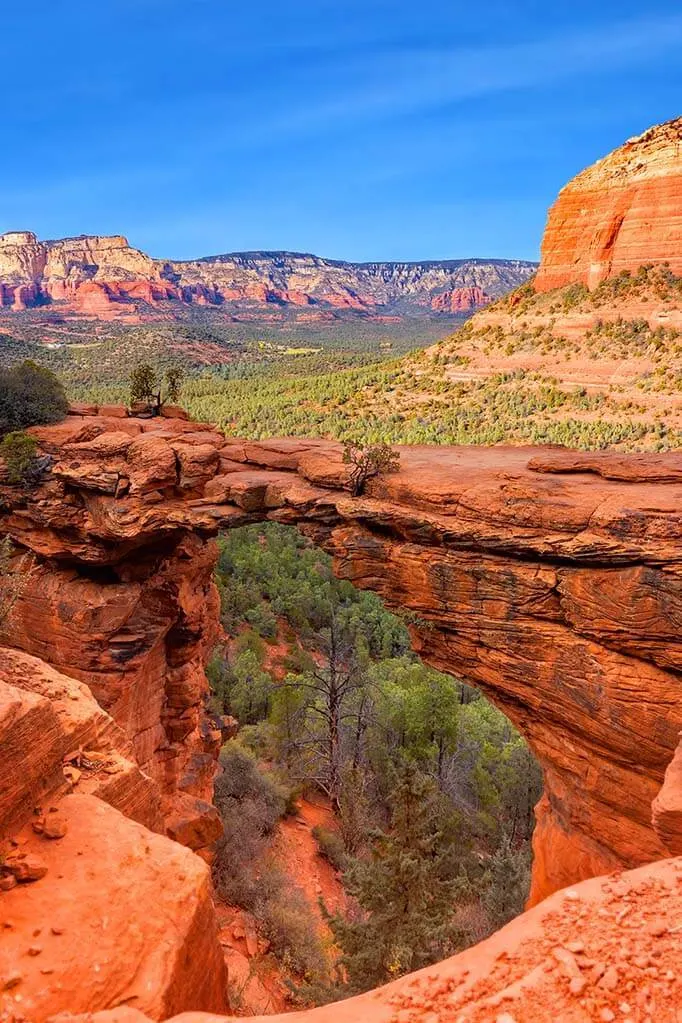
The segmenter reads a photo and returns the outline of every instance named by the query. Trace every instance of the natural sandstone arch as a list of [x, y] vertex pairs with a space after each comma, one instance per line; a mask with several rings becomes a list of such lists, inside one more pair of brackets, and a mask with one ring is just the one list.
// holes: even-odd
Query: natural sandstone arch
[[11, 642], [89, 684], [98, 700], [128, 732], [140, 763], [160, 784], [170, 831], [197, 849], [213, 841], [217, 824], [209, 800], [218, 737], [203, 717], [204, 661], [213, 641], [216, 615], [211, 538], [219, 529], [267, 518], [298, 524], [334, 554], [339, 575], [379, 592], [389, 605], [413, 610], [425, 624], [413, 627], [414, 646], [425, 660], [478, 686], [497, 703], [526, 736], [544, 769], [547, 790], [538, 811], [532, 901], [581, 878], [662, 858], [668, 853], [651, 824], [651, 807], [682, 728], [680, 624], [682, 613], [679, 543], [682, 532], [682, 460], [677, 456], [574, 455], [520, 448], [403, 449], [400, 473], [371, 483], [366, 497], [353, 499], [340, 488], [344, 472], [338, 445], [312, 441], [238, 442], [194, 423], [70, 417], [64, 425], [35, 431], [56, 461], [50, 482], [25, 499], [5, 489], [10, 505], [0, 525], [42, 561], [15, 615]]
[[[202, 856], [218, 832], [210, 797], [220, 736], [204, 713], [204, 661], [213, 641], [218, 609], [212, 575], [215, 531], [267, 518], [296, 524], [335, 555], [338, 574], [381, 593], [388, 603], [413, 609], [424, 624], [413, 628], [414, 645], [430, 663], [468, 679], [488, 693], [523, 731], [543, 763], [547, 787], [535, 840], [534, 900], [582, 877], [663, 857], [682, 848], [679, 754], [652, 809], [680, 729], [680, 566], [682, 458], [676, 455], [623, 457], [515, 448], [403, 448], [400, 473], [371, 483], [366, 497], [352, 499], [342, 488], [344, 470], [338, 445], [312, 441], [238, 442], [194, 423], [75, 417], [58, 426], [34, 431], [54, 460], [50, 477], [33, 493], [0, 486], [0, 528], [36, 556], [37, 570], [29, 579], [7, 637], [11, 645], [37, 653], [64, 674], [0, 647], [0, 727], [20, 727], [5, 772], [32, 787], [41, 764], [45, 793], [63, 799], [62, 754], [80, 741], [116, 757], [122, 769], [58, 803], [70, 824], [68, 841], [51, 852], [55, 883], [39, 882], [31, 899], [19, 888], [2, 896], [18, 924], [0, 952], [15, 962], [34, 934], [36, 913], [51, 920], [73, 902], [76, 926], [93, 935], [66, 967], [59, 938], [24, 968], [23, 1005], [41, 1023], [58, 1011], [113, 1009], [87, 1023], [145, 1023], [136, 1005], [154, 1018], [185, 1009], [226, 1009], [221, 983], [223, 966], [208, 894], [207, 868], [180, 846], [148, 831], [165, 829]], [[520, 1019], [545, 1020], [548, 1006], [568, 1023], [593, 1019], [571, 991], [554, 948], [580, 940], [600, 959], [622, 952], [619, 969], [626, 971], [633, 955], [651, 950], [678, 969], [679, 861], [664, 860], [629, 874], [581, 883], [576, 891], [551, 897], [484, 943], [444, 963], [355, 1000], [287, 1018], [305, 1023], [342, 1023], [363, 1019], [395, 1023], [403, 1011], [474, 1023], [488, 1023], [503, 998], [521, 998]], [[676, 1003], [664, 978], [650, 983], [647, 1005], [657, 1020], [673, 1023]], [[104, 961], [97, 934], [109, 896], [118, 905]], [[36, 713], [43, 715], [39, 745], [26, 745], [26, 728]], [[189, 1014], [177, 1023], [217, 1023], [222, 1017]], [[66, 986], [44, 976], [46, 964], [71, 978]], [[30, 850], [40, 841], [26, 821], [21, 841]], [[134, 960], [124, 958], [131, 927], [138, 945]], [[109, 861], [118, 864], [115, 886], [107, 890]], [[31, 819], [30, 792], [18, 816]], [[72, 679], [88, 681], [99, 704]], [[9, 682], [9, 717], [1, 703]], [[13, 1008], [13, 987], [0, 998]], [[94, 851], [97, 869], [83, 871]], [[182, 881], [182, 902], [172, 894]]]

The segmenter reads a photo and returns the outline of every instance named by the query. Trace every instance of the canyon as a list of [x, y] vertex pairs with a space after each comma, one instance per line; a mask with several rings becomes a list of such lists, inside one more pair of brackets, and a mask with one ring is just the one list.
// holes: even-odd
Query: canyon
[[[221, 825], [211, 800], [217, 753], [234, 724], [208, 713], [205, 662], [217, 634], [218, 602], [212, 576], [217, 532], [265, 519], [295, 525], [334, 556], [336, 573], [410, 613], [412, 644], [425, 661], [480, 688], [523, 732], [544, 770], [545, 792], [538, 809], [529, 910], [478, 947], [357, 999], [285, 1017], [295, 1023], [426, 1023], [679, 1021], [682, 893], [682, 647], [682, 456], [677, 452], [576, 451], [557, 446], [401, 447], [399, 471], [370, 480], [363, 496], [351, 497], [340, 445], [328, 440], [289, 438], [254, 441], [233, 437], [168, 407], [159, 418], [134, 418], [120, 406], [78, 405], [61, 424], [31, 428], [43, 457], [43, 475], [35, 487], [10, 486], [0, 471], [0, 530], [17, 544], [13, 568], [25, 580], [0, 639], [0, 820], [6, 841], [0, 866], [0, 1019], [5, 1023], [139, 1023], [176, 1017], [178, 1023], [218, 1023], [230, 1011], [208, 869]], [[652, 262], [662, 276], [642, 277], [648, 328], [676, 310], [681, 121], [647, 131], [566, 187], [550, 215], [538, 285], [477, 316], [466, 344], [488, 317], [511, 317], [517, 339], [528, 316], [551, 338], [558, 312], [576, 318], [595, 294], [615, 321], [625, 307], [617, 283]], [[21, 274], [43, 276], [42, 255], [21, 255]], [[455, 371], [443, 349], [435, 351], [442, 376]], [[569, 337], [579, 345], [592, 320]], [[81, 239], [83, 264], [93, 256]]]
[[180, 317], [192, 307], [205, 307], [242, 319], [255, 319], [276, 309], [307, 321], [351, 314], [369, 318], [468, 314], [522, 283], [536, 270], [536, 264], [523, 260], [469, 259], [447, 261], [355, 263], [323, 259], [311, 254], [283, 252], [245, 252], [185, 261], [158, 260], [131, 246], [123, 236], [86, 236], [42, 242], [32, 232], [18, 231], [0, 235], [0, 307], [15, 313], [33, 309], [68, 317], [131, 321]]

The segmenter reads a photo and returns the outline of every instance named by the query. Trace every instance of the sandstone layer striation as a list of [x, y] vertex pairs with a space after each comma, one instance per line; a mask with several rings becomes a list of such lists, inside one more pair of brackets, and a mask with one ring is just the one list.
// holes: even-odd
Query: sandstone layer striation
[[207, 306], [227, 312], [266, 313], [270, 309], [290, 310], [294, 315], [301, 309], [307, 317], [328, 316], [338, 310], [373, 317], [389, 312], [397, 315], [462, 314], [471, 312], [522, 283], [535, 269], [534, 263], [518, 260], [463, 260], [405, 263], [353, 263], [323, 259], [310, 254], [282, 252], [233, 253], [189, 261], [154, 260], [119, 236], [109, 237], [87, 236], [43, 242], [30, 232], [10, 232], [0, 236], [0, 307], [18, 312], [35, 308], [98, 319], [132, 318], [160, 313], [168, 317], [184, 307]]
[[[649, 864], [680, 850], [679, 734], [681, 725], [679, 624], [681, 592], [682, 464], [677, 456], [594, 456], [530, 448], [403, 448], [399, 473], [371, 481], [363, 497], [349, 497], [340, 445], [312, 440], [243, 441], [181, 418], [133, 419], [110, 407], [81, 409], [59, 425], [33, 429], [50, 463], [38, 488], [1, 487], [0, 526], [32, 560], [30, 573], [3, 637], [13, 650], [0, 652], [4, 771], [0, 815], [10, 843], [2, 908], [11, 908], [2, 997], [12, 1013], [28, 1002], [37, 1023], [60, 1011], [88, 1012], [123, 1005], [157, 1019], [185, 1010], [225, 1010], [225, 986], [205, 863], [220, 826], [209, 800], [221, 732], [206, 710], [207, 685], [203, 667], [215, 635], [217, 602], [211, 579], [216, 531], [266, 519], [295, 524], [335, 554], [338, 575], [379, 592], [390, 605], [414, 611], [413, 643], [427, 661], [484, 689], [523, 731], [545, 769], [545, 794], [538, 810], [532, 902], [591, 876]], [[556, 977], [542, 978], [558, 934], [573, 942], [593, 913], [571, 894], [519, 926], [531, 943], [517, 958], [533, 976], [528, 1006], [569, 985], [561, 955]], [[633, 913], [633, 947], [659, 898], [674, 916], [679, 883], [676, 865], [669, 862], [626, 881], [632, 898], [599, 883], [587, 889], [617, 930], [624, 910]], [[448, 965], [360, 1003], [391, 1013], [408, 1008], [411, 990], [435, 1013], [439, 997], [454, 998]], [[484, 987], [462, 990], [458, 1019], [487, 1020], [488, 999], [522, 978], [505, 967]], [[609, 922], [601, 919], [589, 960], [620, 956]], [[521, 930], [499, 934], [477, 954], [484, 956], [519, 947]], [[66, 930], [91, 936], [77, 952], [57, 940]], [[666, 914], [666, 957], [681, 942]], [[572, 1000], [575, 1020], [598, 1018]], [[651, 1001], [664, 1007], [666, 990], [652, 985]], [[33, 936], [37, 917], [58, 931]], [[119, 950], [134, 940], [136, 969]], [[592, 1005], [608, 1007], [610, 994], [598, 988]], [[95, 938], [105, 919], [112, 945]], [[41, 739], [30, 755], [34, 729]]]
[[535, 283], [537, 291], [545, 291], [580, 281], [592, 289], [605, 279], [625, 270], [636, 271], [642, 264], [668, 262], [673, 273], [682, 274], [682, 117], [648, 129], [581, 173], [564, 187], [550, 212], [543, 242], [541, 264]]

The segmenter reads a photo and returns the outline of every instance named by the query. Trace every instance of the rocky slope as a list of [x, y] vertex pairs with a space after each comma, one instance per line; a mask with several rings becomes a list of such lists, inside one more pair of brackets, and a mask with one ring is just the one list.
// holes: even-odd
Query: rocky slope
[[172, 316], [173, 310], [196, 304], [253, 316], [273, 308], [305, 312], [306, 318], [327, 317], [343, 310], [370, 316], [395, 315], [466, 314], [521, 284], [535, 270], [535, 264], [517, 260], [463, 260], [415, 263], [352, 263], [322, 259], [314, 255], [284, 252], [236, 253], [183, 262], [155, 260], [129, 245], [124, 237], [81, 237], [41, 243], [32, 232], [11, 232], [0, 236], [0, 306], [16, 311], [37, 308], [104, 319], [154, 316], [154, 312]]
[[[505, 436], [595, 447], [618, 443], [638, 448], [678, 447], [682, 433], [682, 209], [682, 118], [645, 132], [579, 175], [563, 189], [550, 213], [542, 246], [542, 261], [536, 278], [475, 315], [454, 336], [404, 361], [405, 371], [411, 375], [401, 395], [389, 394], [385, 403], [391, 414], [415, 415], [428, 397], [447, 406], [464, 405], [461, 415], [474, 418], [495, 402], [489, 433], [494, 436], [495, 419], [504, 419]], [[375, 398], [358, 396], [357, 406], [382, 414]]]
[[[157, 1018], [186, 1008], [220, 1008], [220, 965], [192, 978], [185, 950], [191, 940], [204, 950], [190, 961], [222, 963], [206, 900], [206, 873], [199, 859], [150, 829], [165, 827], [168, 835], [208, 855], [212, 824], [208, 797], [219, 735], [202, 710], [207, 687], [202, 666], [217, 613], [209, 580], [215, 530], [267, 518], [300, 524], [336, 555], [339, 574], [380, 592], [389, 603], [416, 612], [413, 640], [425, 659], [478, 685], [497, 701], [527, 736], [545, 769], [546, 795], [538, 810], [533, 900], [592, 875], [657, 860], [680, 848], [679, 761], [673, 759], [682, 722], [678, 668], [682, 462], [677, 456], [590, 456], [537, 449], [403, 449], [400, 473], [370, 483], [366, 497], [351, 499], [342, 488], [346, 472], [338, 445], [311, 441], [241, 442], [180, 419], [121, 419], [112, 408], [33, 431], [53, 460], [50, 473], [35, 492], [2, 486], [0, 527], [36, 559], [4, 639], [25, 654], [2, 653], [3, 680], [10, 687], [2, 743], [11, 752], [0, 801], [13, 842], [9, 861], [41, 859], [47, 875], [0, 894], [11, 901], [11, 939], [4, 963], [5, 1002], [13, 1011], [29, 1001], [37, 1023], [56, 1011], [104, 1008], [127, 1002]], [[105, 916], [111, 942], [135, 932], [150, 973], [129, 973], [94, 940], [69, 948], [68, 970], [78, 981], [58, 986], [67, 962], [55, 936], [33, 937], [39, 897], [45, 925], [87, 933]], [[118, 849], [127, 892], [113, 896], [116, 913], [96, 910], [113, 879], [107, 847]], [[634, 886], [633, 922], [645, 923], [655, 875], [646, 872]], [[67, 832], [53, 844], [34, 826], [35, 808], [60, 815]], [[597, 886], [598, 900], [615, 919], [632, 903]], [[533, 945], [531, 973], [545, 959], [549, 945]], [[167, 934], [162, 962], [151, 952], [162, 929]], [[37, 757], [28, 742], [34, 726], [45, 743]], [[154, 887], [176, 894], [148, 908]], [[675, 869], [665, 867], [661, 882], [675, 891]], [[561, 960], [550, 985], [568, 986]], [[177, 894], [177, 879], [188, 886], [189, 912]], [[613, 953], [596, 946], [588, 955], [596, 963]], [[60, 672], [23, 659], [26, 654], [39, 655]], [[585, 921], [576, 916], [566, 934], [574, 937]], [[502, 969], [495, 991], [516, 977]], [[593, 940], [613, 941], [605, 923]], [[553, 923], [542, 933], [554, 945], [557, 931]], [[436, 998], [437, 985], [427, 983], [424, 997]], [[137, 866], [133, 849], [150, 849]], [[664, 912], [678, 913], [671, 895]]]
[[[679, 973], [682, 860], [669, 860], [616, 876], [588, 881], [555, 896], [523, 915], [479, 945], [433, 967], [408, 976], [368, 994], [306, 1012], [257, 1017], [252, 1023], [614, 1023], [650, 1023], [677, 1023], [682, 1001]], [[59, 1017], [59, 1023], [146, 1023], [149, 1018], [127, 1007], [93, 1016]], [[227, 1023], [225, 1017], [192, 1012], [183, 1014], [168, 1023]]]

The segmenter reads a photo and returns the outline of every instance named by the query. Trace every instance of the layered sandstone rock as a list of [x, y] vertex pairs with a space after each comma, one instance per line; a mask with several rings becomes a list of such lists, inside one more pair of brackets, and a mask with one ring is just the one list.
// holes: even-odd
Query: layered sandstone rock
[[[203, 669], [218, 614], [210, 574], [215, 531], [265, 518], [299, 525], [335, 554], [338, 574], [382, 594], [390, 604], [415, 611], [414, 644], [426, 660], [483, 688], [524, 732], [543, 765], [546, 785], [535, 840], [533, 901], [588, 876], [661, 859], [679, 848], [679, 762], [673, 760], [681, 724], [679, 628], [682, 482], [676, 456], [585, 456], [537, 449], [402, 448], [400, 472], [371, 482], [362, 498], [348, 496], [340, 446], [321, 441], [239, 441], [182, 419], [128, 420], [109, 407], [105, 417], [89, 414], [34, 431], [53, 462], [36, 490], [2, 487], [0, 527], [36, 559], [5, 635], [8, 642], [45, 659], [81, 685], [12, 652], [2, 662], [9, 694], [1, 715], [11, 757], [4, 767], [5, 816], [20, 855], [42, 858], [48, 874], [0, 895], [14, 922], [4, 962], [6, 1006], [26, 998], [38, 1023], [58, 1010], [89, 1011], [125, 1004], [158, 1019], [186, 1008], [222, 1008], [222, 974], [203, 863], [174, 841], [151, 833], [153, 809], [162, 811], [168, 835], [206, 854], [218, 831], [209, 799], [219, 733], [204, 712], [207, 687]], [[481, 1023], [502, 1000], [523, 994], [522, 1019], [545, 1019], [548, 998], [566, 1020], [586, 1020], [642, 988], [632, 959], [655, 939], [658, 957], [640, 1008], [662, 1021], [673, 1004], [667, 962], [680, 951], [678, 865], [666, 861], [622, 882], [599, 883], [548, 903], [482, 947], [385, 992], [328, 1011], [330, 1022], [370, 1011], [389, 1021], [415, 997], [421, 1011]], [[586, 969], [612, 965], [624, 988], [594, 984], [587, 1003], [566, 948], [580, 939], [585, 945]], [[60, 921], [68, 899], [72, 932], [86, 935], [85, 951], [56, 941], [62, 934], [28, 935], [36, 918]], [[41, 813], [58, 810], [68, 827], [54, 844], [27, 823], [34, 804]], [[36, 760], [27, 755], [28, 736], [36, 724], [43, 738]], [[89, 775], [101, 746], [112, 772]], [[135, 965], [119, 952], [133, 935]], [[110, 930], [102, 946], [95, 932], [105, 919]], [[41, 951], [25, 957], [31, 940]]]
[[436, 311], [454, 313], [469, 312], [487, 305], [492, 299], [481, 288], [475, 287], [457, 288], [443, 292], [434, 296], [431, 301], [432, 308]]
[[643, 264], [668, 262], [674, 273], [682, 274], [682, 117], [650, 129], [584, 171], [565, 186], [551, 210], [542, 246], [542, 261], [535, 283], [537, 291], [546, 291], [580, 281], [591, 288], [623, 270], [635, 271]]
[[0, 1018], [41, 1023], [62, 1012], [87, 1012], [127, 1004], [157, 1020], [187, 1009], [227, 1012], [226, 981], [211, 898], [209, 869], [197, 856], [170, 839], [154, 834], [94, 796], [73, 794], [62, 799], [58, 808], [67, 832], [54, 842], [27, 828], [13, 836], [22, 855], [39, 857], [47, 872], [41, 879], [1, 892], [3, 924], [0, 952]]
[[41, 808], [70, 792], [98, 796], [132, 819], [155, 831], [163, 831], [159, 786], [140, 769], [131, 746], [123, 731], [95, 700], [87, 686], [58, 672], [39, 660], [15, 650], [0, 647], [0, 731], [3, 755], [0, 761], [0, 836], [7, 836], [29, 822]]
[[0, 647], [0, 929], [0, 1019], [40, 1022], [63, 1010], [87, 1011], [128, 1003], [156, 1018], [187, 1008], [225, 1010], [226, 1004], [223, 962], [213, 913], [207, 866], [184, 847], [154, 832], [164, 832], [159, 785], [141, 769], [122, 730], [95, 700], [86, 685], [19, 651]]
[[[414, 628], [414, 644], [426, 660], [483, 688], [525, 733], [545, 770], [546, 794], [539, 808], [533, 894], [535, 900], [568, 883], [620, 866], [632, 867], [667, 854], [651, 820], [651, 806], [677, 744], [682, 721], [678, 673], [682, 658], [676, 621], [682, 590], [678, 569], [682, 494], [676, 458], [602, 456], [594, 466], [561, 455], [552, 465], [539, 449], [403, 449], [401, 472], [370, 484], [366, 497], [351, 499], [341, 488], [345, 474], [339, 446], [320, 441], [239, 442], [181, 420], [101, 420], [89, 416], [35, 431], [56, 462], [39, 492], [21, 497], [6, 487], [7, 512], [1, 526], [40, 561], [15, 612], [10, 641], [86, 682], [131, 738], [140, 765], [162, 785], [167, 815], [185, 814], [188, 796], [208, 804], [217, 734], [201, 713], [207, 687], [201, 666], [212, 641], [217, 605], [210, 577], [214, 554], [209, 539], [219, 529], [267, 518], [300, 524], [336, 555], [338, 572], [358, 585], [375, 589], [392, 605], [412, 609], [425, 624]], [[174, 818], [175, 833], [198, 834], [191, 815], [182, 828]]]
[[468, 260], [405, 264], [386, 263], [356, 264], [321, 259], [312, 255], [280, 252], [241, 253], [183, 262], [153, 260], [121, 237], [85, 236], [41, 243], [32, 232], [13, 232], [0, 236], [0, 306], [18, 311], [28, 308], [57, 306], [68, 312], [99, 319], [133, 316], [162, 305], [162, 315], [170, 315], [181, 306], [193, 304], [266, 311], [270, 307], [324, 307], [317, 317], [337, 309], [378, 316], [381, 309], [406, 303], [415, 313], [431, 308], [436, 312], [459, 315], [478, 307], [523, 282], [536, 269], [533, 263], [513, 260]]

